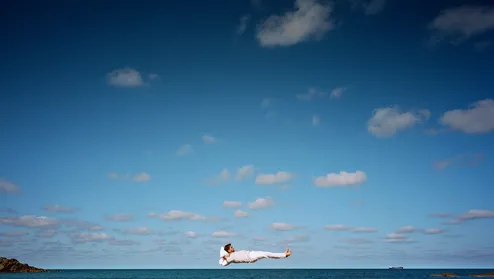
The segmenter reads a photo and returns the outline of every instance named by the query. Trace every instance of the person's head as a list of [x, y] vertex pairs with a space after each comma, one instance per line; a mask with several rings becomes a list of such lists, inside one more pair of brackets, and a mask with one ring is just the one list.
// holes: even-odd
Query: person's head
[[235, 252], [235, 251], [234, 247], [230, 244], [228, 244], [224, 246], [224, 250], [229, 253]]

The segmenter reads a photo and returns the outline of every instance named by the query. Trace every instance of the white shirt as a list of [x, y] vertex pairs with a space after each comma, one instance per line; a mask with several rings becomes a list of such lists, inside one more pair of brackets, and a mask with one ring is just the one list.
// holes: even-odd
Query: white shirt
[[219, 263], [221, 265], [226, 266], [230, 264], [231, 263], [248, 263], [252, 262], [252, 259], [249, 254], [250, 252], [251, 251], [242, 250], [231, 253], [226, 259], [226, 261], [222, 258], [220, 258]]

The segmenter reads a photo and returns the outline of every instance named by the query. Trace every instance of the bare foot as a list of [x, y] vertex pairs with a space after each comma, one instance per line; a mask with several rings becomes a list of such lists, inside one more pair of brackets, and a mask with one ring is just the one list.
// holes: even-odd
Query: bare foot
[[288, 257], [292, 254], [292, 250], [288, 249], [286, 249], [285, 253], [286, 257]]

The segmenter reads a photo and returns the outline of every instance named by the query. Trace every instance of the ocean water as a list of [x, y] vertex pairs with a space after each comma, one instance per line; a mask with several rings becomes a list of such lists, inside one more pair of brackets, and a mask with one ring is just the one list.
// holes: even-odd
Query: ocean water
[[264, 279], [341, 279], [345, 278], [352, 279], [362, 278], [377, 279], [416, 279], [435, 278], [428, 275], [449, 272], [462, 276], [458, 278], [474, 278], [467, 275], [474, 274], [494, 272], [494, 270], [466, 269], [455, 270], [455, 269], [442, 270], [436, 269], [408, 269], [398, 270], [376, 269], [207, 269], [203, 270], [195, 269], [187, 269], [173, 270], [169, 269], [167, 270], [64, 270], [59, 272], [39, 273], [7, 273], [0, 274], [0, 278], [5, 279], [23, 278], [28, 279], [32, 278], [41, 279]]

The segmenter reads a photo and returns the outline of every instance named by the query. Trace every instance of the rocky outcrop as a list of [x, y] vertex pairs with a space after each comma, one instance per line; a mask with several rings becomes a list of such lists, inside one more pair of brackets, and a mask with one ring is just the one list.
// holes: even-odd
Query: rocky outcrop
[[30, 266], [26, 264], [21, 263], [16, 259], [8, 259], [4, 257], [0, 257], [0, 273], [4, 272], [47, 272], [47, 270]]

